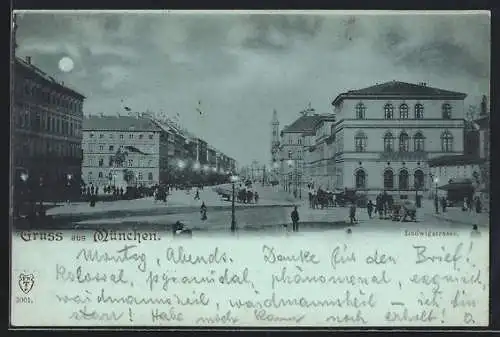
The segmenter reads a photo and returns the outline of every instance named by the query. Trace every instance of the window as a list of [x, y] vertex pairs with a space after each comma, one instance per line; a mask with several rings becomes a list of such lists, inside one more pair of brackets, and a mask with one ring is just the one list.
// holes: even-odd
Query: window
[[140, 134], [139, 137], [139, 139], [143, 139], [143, 134]]
[[424, 186], [424, 174], [422, 170], [418, 169], [414, 172], [414, 184], [416, 189], [422, 189]]
[[99, 167], [102, 167], [104, 164], [104, 159], [100, 158], [102, 159], [99, 159]]
[[109, 151], [114, 151], [114, 146], [113, 145], [109, 145]]
[[99, 149], [100, 151], [104, 151], [104, 145], [99, 145]]
[[366, 108], [364, 104], [360, 102], [356, 106], [356, 118], [359, 119], [365, 119], [365, 114]]
[[89, 137], [92, 138], [94, 137], [94, 134], [92, 133], [90, 133]]
[[133, 134], [129, 134], [129, 139], [133, 139]]
[[422, 133], [421, 132], [417, 132], [414, 136], [414, 151], [423, 151], [424, 149], [424, 137]]
[[123, 139], [124, 137], [124, 135], [122, 134], [120, 134], [120, 139]]
[[453, 150], [453, 138], [452, 134], [448, 131], [446, 131], [441, 135], [441, 139], [442, 151], [445, 152], [452, 152]]
[[384, 151], [386, 152], [390, 152], [394, 150], [394, 138], [392, 134], [393, 133], [387, 132], [384, 136]]
[[389, 103], [384, 106], [384, 113], [385, 119], [393, 119], [393, 105]]
[[399, 190], [407, 190], [409, 189], [409, 185], [408, 172], [406, 169], [402, 169], [399, 173]]
[[401, 104], [399, 109], [400, 115], [400, 119], [408, 119], [408, 105], [406, 104]]
[[134, 160], [130, 159], [128, 161], [128, 166], [131, 167], [133, 166], [133, 161]]
[[423, 119], [424, 115], [424, 108], [422, 104], [418, 103], [415, 106], [414, 110], [415, 114], [415, 119]]
[[357, 133], [355, 137], [355, 151], [358, 152], [362, 152], [366, 151], [367, 137], [364, 133], [360, 131], [360, 132]]
[[288, 158], [291, 159], [292, 159], [292, 151], [288, 151]]
[[98, 173], [98, 178], [103, 178], [103, 173], [101, 172]]
[[300, 137], [298, 140], [298, 145], [302, 145], [302, 140]]
[[114, 135], [113, 134], [109, 134], [109, 138], [112, 139], [113, 139]]
[[450, 104], [446, 103], [442, 105], [442, 118], [445, 119], [451, 119], [452, 115], [452, 109]]
[[99, 134], [99, 138], [101, 139], [104, 138], [104, 134]]
[[149, 137], [149, 139], [153, 139], [153, 134], [150, 134]]
[[113, 179], [113, 175], [112, 172], [109, 172], [108, 177], [109, 180], [112, 180]]
[[138, 173], [138, 180], [143, 180], [143, 174], [140, 170]]
[[356, 188], [358, 189], [362, 189], [366, 188], [366, 174], [364, 170], [362, 169], [358, 169], [355, 174], [355, 178]]
[[148, 180], [152, 181], [153, 179], [153, 174], [154, 173], [150, 172], [148, 174]]
[[384, 172], [384, 177], [383, 175], [384, 181], [384, 189], [387, 190], [392, 190], [394, 187], [394, 175], [392, 170], [390, 169], [386, 169]]
[[407, 133], [406, 132], [402, 132], [399, 137], [399, 151], [402, 152], [408, 152], [409, 150], [409, 137]]

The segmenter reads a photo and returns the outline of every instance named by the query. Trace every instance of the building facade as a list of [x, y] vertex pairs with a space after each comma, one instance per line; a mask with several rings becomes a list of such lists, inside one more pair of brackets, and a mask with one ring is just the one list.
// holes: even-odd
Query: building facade
[[323, 117], [322, 115], [311, 113], [307, 111], [303, 111], [301, 116], [291, 124], [285, 127], [280, 134], [280, 184], [285, 191], [293, 192], [297, 191], [300, 192], [308, 183], [308, 178], [304, 176], [305, 170], [305, 152], [308, 145], [304, 143], [304, 134], [308, 134], [312, 133], [316, 125]]
[[45, 195], [49, 198], [57, 198], [63, 195], [66, 186], [70, 185], [79, 190], [82, 155], [81, 147], [82, 139], [82, 125], [84, 96], [48, 75], [31, 63], [31, 58], [27, 57], [25, 61], [16, 57], [13, 78], [14, 97], [12, 107], [13, 120], [14, 124], [11, 137], [15, 170], [14, 186], [22, 182], [19, 179], [20, 172], [27, 173], [28, 177], [27, 183], [32, 183], [37, 186], [43, 186], [50, 192]]
[[392, 81], [363, 89], [348, 91], [337, 96], [332, 103], [336, 118], [334, 129], [335, 138], [334, 149], [336, 184], [337, 190], [346, 187], [362, 191], [369, 195], [374, 195], [383, 191], [404, 198], [427, 194], [433, 188], [427, 161], [432, 158], [444, 155], [463, 154], [464, 104], [466, 94], [428, 87], [425, 83], [415, 84]]
[[[95, 186], [105, 186], [134, 185], [153, 186], [166, 180], [168, 169], [168, 151], [169, 135], [149, 119], [144, 117], [118, 116], [91, 116], [85, 118], [83, 124], [83, 155], [82, 176], [86, 184], [91, 184]], [[122, 164], [115, 159], [118, 152], [126, 153]]]
[[335, 189], [335, 174], [334, 145], [335, 135], [334, 133], [335, 115], [323, 115], [314, 126], [313, 130], [303, 134], [303, 143], [305, 146], [304, 151], [305, 179], [309, 185], [313, 187], [331, 191]]

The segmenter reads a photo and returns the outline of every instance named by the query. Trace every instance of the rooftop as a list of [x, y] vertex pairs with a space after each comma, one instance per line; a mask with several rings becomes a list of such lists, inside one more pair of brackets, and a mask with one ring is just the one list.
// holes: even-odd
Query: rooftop
[[92, 115], [90, 116], [86, 116], [83, 120], [82, 130], [87, 131], [96, 131], [100, 130], [105, 131], [146, 131], [155, 132], [162, 131], [162, 129], [148, 118], [125, 116], [96, 116]]
[[463, 93], [445, 90], [427, 86], [425, 83], [416, 84], [398, 81], [390, 81], [381, 84], [377, 84], [372, 86], [356, 90], [352, 90], [342, 93], [336, 97], [332, 103], [332, 105], [336, 105], [346, 98], [359, 98], [382, 97], [395, 97], [403, 96], [409, 98], [429, 98], [464, 99], [467, 95]]
[[60, 87], [61, 88], [70, 92], [74, 95], [82, 99], [86, 98], [85, 96], [73, 89], [72, 89], [62, 82], [57, 81], [57, 80], [43, 71], [32, 63], [22, 59], [16, 56], [16, 64], [24, 68], [39, 77], [50, 83]]
[[283, 133], [306, 133], [313, 132], [315, 127], [320, 121], [328, 119], [335, 118], [331, 115], [325, 115], [316, 114], [312, 115], [303, 115], [296, 120], [291, 124], [283, 129]]
[[464, 154], [459, 155], [446, 155], [433, 158], [428, 161], [429, 167], [450, 166], [466, 165], [475, 164], [480, 164], [486, 161], [485, 160], [476, 156]]

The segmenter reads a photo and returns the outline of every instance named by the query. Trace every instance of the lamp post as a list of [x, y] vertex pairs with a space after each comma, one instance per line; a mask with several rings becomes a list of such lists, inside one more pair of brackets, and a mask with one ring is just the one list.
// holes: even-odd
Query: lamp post
[[[20, 174], [20, 177], [23, 182], [24, 185], [23, 185], [22, 189], [26, 191], [27, 194], [30, 193], [28, 186], [28, 183], [27, 183], [29, 176], [27, 173], [24, 172]], [[21, 198], [20, 202], [24, 203], [25, 198]], [[28, 206], [32, 207], [32, 205], [30, 205]], [[19, 204], [17, 207], [19, 208]], [[18, 213], [17, 210], [16, 213]], [[29, 198], [28, 199], [29, 201]]]
[[235, 184], [238, 180], [238, 176], [234, 175], [231, 176], [232, 190], [232, 199], [231, 218], [231, 230], [233, 233], [236, 229], [235, 207]]
[[72, 180], [73, 176], [71, 173], [69, 173], [66, 175], [67, 181], [67, 202], [70, 203], [71, 195]]

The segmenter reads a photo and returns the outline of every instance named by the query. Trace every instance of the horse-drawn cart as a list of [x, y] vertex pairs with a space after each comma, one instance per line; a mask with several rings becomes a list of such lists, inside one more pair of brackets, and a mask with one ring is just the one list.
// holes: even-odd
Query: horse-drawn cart
[[390, 210], [390, 219], [393, 221], [406, 221], [408, 218], [411, 221], [416, 221], [416, 205], [412, 201], [408, 200], [402, 201], [394, 201]]

